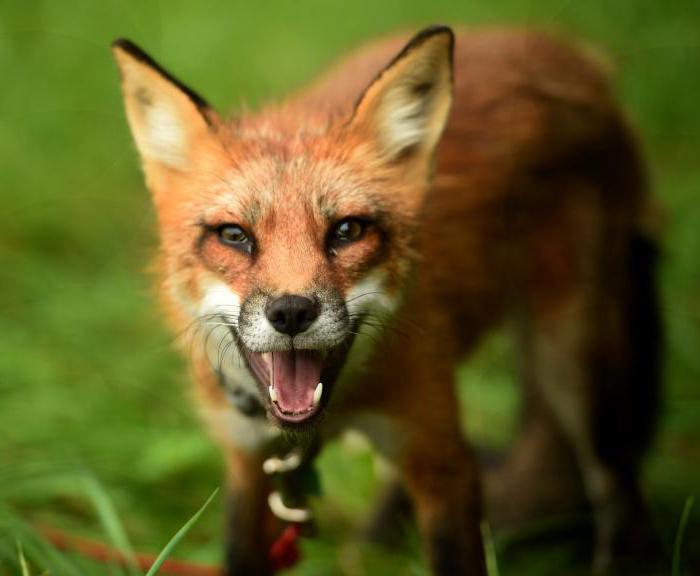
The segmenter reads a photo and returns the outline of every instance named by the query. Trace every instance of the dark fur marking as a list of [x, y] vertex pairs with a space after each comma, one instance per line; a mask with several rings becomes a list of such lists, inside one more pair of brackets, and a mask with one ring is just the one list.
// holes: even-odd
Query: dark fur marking
[[[228, 381], [223, 371], [219, 370], [217, 375], [220, 386], [225, 390], [232, 405], [240, 412], [246, 416], [251, 417], [261, 417], [265, 415], [265, 409], [257, 396]], [[237, 340], [238, 336], [234, 333], [234, 340]], [[230, 328], [232, 332], [234, 328]]]
[[612, 365], [604, 356], [594, 359], [594, 374], [599, 382], [607, 384], [601, 387], [595, 408], [598, 415], [594, 441], [600, 457], [628, 481], [636, 477], [641, 459], [653, 437], [660, 409], [660, 386], [662, 364], [661, 351], [663, 332], [659, 309], [657, 289], [655, 280], [658, 256], [656, 247], [651, 239], [638, 233], [631, 239], [628, 258], [628, 285], [624, 300], [624, 319], [629, 346], [624, 366]]
[[418, 144], [412, 144], [402, 148], [396, 155], [392, 160], [392, 164], [399, 164], [403, 163], [407, 161], [416, 155], [420, 148]]
[[134, 94], [135, 99], [144, 107], [149, 107], [152, 105], [153, 101], [150, 93], [147, 89], [143, 87], [139, 87]]
[[415, 95], [419, 97], [423, 97], [427, 95], [434, 87], [433, 83], [429, 82], [424, 82], [413, 86], [412, 90]]

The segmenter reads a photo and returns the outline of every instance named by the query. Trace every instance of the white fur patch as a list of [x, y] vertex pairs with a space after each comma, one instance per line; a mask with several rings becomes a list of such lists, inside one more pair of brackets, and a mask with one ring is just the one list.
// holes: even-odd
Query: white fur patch
[[199, 306], [199, 314], [203, 316], [206, 315], [219, 315], [224, 317], [237, 327], [240, 310], [241, 300], [239, 295], [234, 292], [223, 282], [217, 280], [215, 281], [210, 281], [204, 291], [204, 295]]
[[187, 167], [188, 161], [187, 139], [185, 131], [175, 110], [168, 102], [160, 101], [144, 109], [144, 122], [143, 129], [136, 132], [137, 143], [143, 157], [175, 168], [182, 169]]
[[390, 90], [385, 96], [379, 116], [381, 120], [380, 135], [387, 154], [391, 157], [396, 156], [409, 147], [420, 144], [426, 136], [428, 122], [425, 99], [415, 96], [411, 91], [409, 86], [400, 85]]
[[241, 301], [240, 297], [223, 282], [217, 280], [209, 282], [199, 306], [198, 312], [205, 346], [205, 353], [210, 364], [218, 371], [224, 374], [226, 378], [249, 391], [258, 393], [252, 376], [249, 372], [234, 340], [230, 327], [237, 328]]

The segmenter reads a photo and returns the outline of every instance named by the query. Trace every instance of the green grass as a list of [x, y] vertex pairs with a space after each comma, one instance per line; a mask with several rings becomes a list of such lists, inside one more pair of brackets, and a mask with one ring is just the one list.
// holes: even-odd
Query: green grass
[[[269, 2], [89, 1], [64, 2], [7, 0], [0, 4], [0, 195], [0, 469], [0, 574], [22, 574], [17, 540], [33, 574], [49, 568], [52, 574], [116, 574], [120, 571], [55, 551], [32, 530], [43, 523], [140, 551], [156, 552], [222, 480], [219, 453], [202, 432], [188, 403], [186, 366], [175, 353], [154, 301], [148, 268], [155, 244], [154, 218], [123, 116], [116, 73], [108, 48], [114, 37], [127, 36], [138, 42], [222, 110], [278, 98], [307, 81], [327, 63], [366, 38], [399, 28], [415, 28], [434, 22], [481, 24], [508, 22], [559, 29], [601, 45], [619, 62], [617, 90], [645, 141], [657, 192], [668, 212], [661, 285], [668, 333], [665, 412], [643, 484], [671, 551], [683, 503], [700, 488], [700, 184], [700, 116], [696, 103], [700, 88], [700, 5], [696, 0], [632, 1], [505, 0], [499, 3], [434, 0], [427, 2], [357, 0], [342, 4], [311, 0]], [[325, 450], [319, 464], [325, 497], [318, 503], [323, 537], [305, 544], [306, 561], [294, 574], [424, 574], [416, 544], [400, 556], [358, 545], [351, 537], [380, 491], [375, 460], [366, 447], [336, 445]], [[495, 337], [458, 374], [467, 431], [491, 447], [504, 447], [512, 433], [518, 400], [513, 377], [515, 360], [506, 339]], [[493, 544], [501, 575], [560, 574], [572, 551], [542, 547], [516, 553], [508, 538], [496, 532]], [[203, 563], [220, 559], [222, 511], [215, 504], [179, 545], [177, 554]], [[683, 542], [683, 563], [689, 572], [700, 563], [700, 518], [690, 513]]]
[[197, 522], [214, 499], [219, 489], [216, 489], [203, 505], [178, 531], [168, 542], [151, 566], [145, 576], [155, 576], [162, 566], [165, 560], [169, 558], [177, 545], [183, 540], [190, 530]]
[[672, 576], [680, 576], [682, 569], [682, 549], [685, 533], [693, 506], [694, 502], [694, 498], [690, 496], [687, 500], [682, 513], [675, 539], [673, 548], [672, 565]]

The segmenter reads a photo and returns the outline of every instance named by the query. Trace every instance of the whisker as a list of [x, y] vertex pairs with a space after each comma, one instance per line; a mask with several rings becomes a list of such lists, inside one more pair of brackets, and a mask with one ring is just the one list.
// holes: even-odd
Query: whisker
[[370, 291], [360, 294], [349, 299], [345, 301], [346, 304], [350, 303], [360, 298], [376, 294], [384, 294], [384, 292], [380, 290], [376, 290], [378, 291]]

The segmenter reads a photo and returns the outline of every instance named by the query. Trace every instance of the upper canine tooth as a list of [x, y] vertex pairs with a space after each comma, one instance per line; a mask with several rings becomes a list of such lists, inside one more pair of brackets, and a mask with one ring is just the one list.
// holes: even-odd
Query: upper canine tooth
[[269, 386], [268, 389], [270, 398], [272, 402], [276, 402], [277, 400], [277, 393], [274, 387], [273, 386]]
[[313, 405], [316, 406], [319, 404], [322, 396], [323, 390], [323, 383], [319, 382], [314, 392], [313, 399]]
[[264, 361], [268, 366], [271, 364], [272, 358], [272, 354], [271, 352], [267, 352], [262, 354], [262, 357]]

